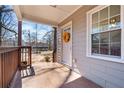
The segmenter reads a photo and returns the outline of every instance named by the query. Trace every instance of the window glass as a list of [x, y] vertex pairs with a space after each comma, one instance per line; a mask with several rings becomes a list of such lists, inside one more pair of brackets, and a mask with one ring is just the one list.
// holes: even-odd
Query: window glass
[[108, 18], [107, 20], [101, 21], [100, 24], [100, 30], [101, 32], [109, 30], [108, 29]]
[[110, 26], [109, 24], [110, 29], [119, 28], [120, 28], [120, 16], [118, 15], [119, 16], [115, 16], [109, 19], [111, 20], [109, 20]]
[[98, 33], [99, 31], [98, 23], [94, 24], [92, 26], [92, 33]]
[[92, 16], [92, 22], [93, 24], [98, 22], [98, 11], [96, 14], [95, 12]]
[[121, 31], [120, 30], [117, 30], [110, 32], [110, 42], [113, 43], [120, 43], [121, 41]]
[[100, 44], [100, 54], [107, 54], [108, 56], [109, 52], [109, 44]]
[[108, 7], [100, 11], [100, 21], [107, 19], [108, 19]]
[[111, 44], [110, 51], [110, 55], [119, 56], [121, 56], [121, 44]]
[[110, 8], [110, 17], [120, 14], [120, 5], [111, 5]]
[[100, 37], [100, 35], [98, 34], [93, 34], [92, 37], [92, 43], [99, 43]]
[[103, 32], [105, 33], [101, 33], [100, 36], [100, 43], [109, 43], [109, 33], [107, 32]]
[[92, 44], [92, 53], [99, 54], [99, 44]]

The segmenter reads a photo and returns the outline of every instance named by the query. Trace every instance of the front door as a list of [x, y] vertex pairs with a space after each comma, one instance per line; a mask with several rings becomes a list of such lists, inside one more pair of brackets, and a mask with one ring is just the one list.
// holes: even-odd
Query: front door
[[[69, 23], [64, 26], [63, 25], [62, 31], [63, 35], [62, 33], [63, 37], [62, 39], [63, 45], [63, 51], [62, 49], [63, 53], [62, 58], [62, 63], [70, 67], [72, 66], [72, 22], [69, 22]], [[66, 32], [70, 34], [69, 36], [70, 36], [69, 40], [67, 41], [64, 40], [64, 34], [63, 36], [64, 32]]]

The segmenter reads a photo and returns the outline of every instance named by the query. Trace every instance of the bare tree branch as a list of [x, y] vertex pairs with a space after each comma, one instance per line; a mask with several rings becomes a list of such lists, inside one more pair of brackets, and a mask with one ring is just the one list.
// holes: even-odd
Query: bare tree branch
[[17, 32], [13, 30], [7, 28], [2, 25], [3, 28], [11, 32], [13, 32], [17, 34]]

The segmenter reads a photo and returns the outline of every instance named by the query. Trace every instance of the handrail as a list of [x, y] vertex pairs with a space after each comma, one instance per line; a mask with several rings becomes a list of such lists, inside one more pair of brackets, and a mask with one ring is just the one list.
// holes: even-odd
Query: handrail
[[0, 53], [10, 52], [15, 50], [20, 48], [16, 47], [11, 47], [1, 48], [0, 46]]

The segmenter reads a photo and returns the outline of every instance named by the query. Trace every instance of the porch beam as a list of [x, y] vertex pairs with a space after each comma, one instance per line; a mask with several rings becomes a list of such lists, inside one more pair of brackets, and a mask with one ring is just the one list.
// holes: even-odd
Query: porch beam
[[58, 22], [49, 20], [41, 17], [38, 17], [26, 14], [23, 14], [23, 19], [25, 20], [29, 20], [34, 22], [41, 23], [49, 25], [56, 26], [58, 25]]

